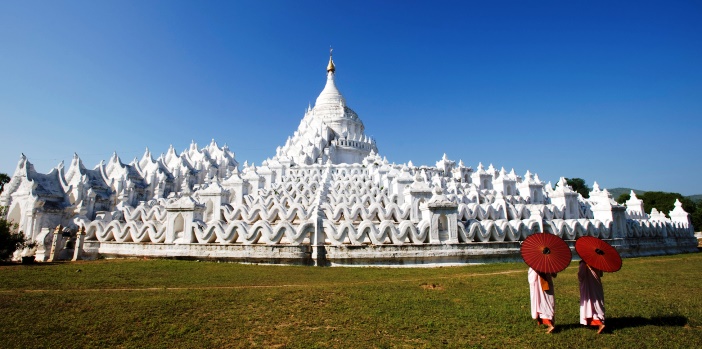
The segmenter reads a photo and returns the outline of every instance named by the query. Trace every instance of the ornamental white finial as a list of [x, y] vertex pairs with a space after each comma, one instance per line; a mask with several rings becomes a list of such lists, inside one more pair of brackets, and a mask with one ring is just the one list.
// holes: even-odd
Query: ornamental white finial
[[329, 61], [327, 69], [327, 72], [330, 72], [335, 73], [335, 66], [333, 62], [332, 57], [333, 48], [330, 45], [330, 52], [329, 50], [330, 56]]

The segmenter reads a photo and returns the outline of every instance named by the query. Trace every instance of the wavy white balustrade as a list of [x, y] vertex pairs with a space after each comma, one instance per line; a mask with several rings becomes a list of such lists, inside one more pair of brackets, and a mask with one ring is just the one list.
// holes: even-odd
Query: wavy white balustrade
[[514, 220], [508, 221], [503, 219], [495, 221], [491, 220], [481, 221], [475, 219], [459, 223], [459, 242], [491, 242], [518, 241], [522, 240], [532, 233], [540, 231], [538, 222], [531, 220]]
[[334, 207], [326, 203], [322, 205], [321, 209], [325, 214], [327, 219], [337, 223], [343, 219], [347, 221], [361, 220], [370, 221], [379, 221], [392, 220], [395, 222], [400, 222], [409, 218], [410, 214], [410, 205], [406, 204], [401, 207], [396, 204], [391, 204], [385, 207], [378, 203], [374, 203], [367, 207], [360, 204], [356, 204], [350, 207], [346, 206], [340, 206]]
[[258, 221], [252, 225], [250, 225], [242, 221], [233, 221], [226, 224], [223, 224], [227, 222], [216, 222], [209, 224], [202, 222], [194, 227], [193, 230], [197, 243], [203, 244], [210, 243], [232, 244], [237, 243], [241, 243], [245, 245], [255, 244], [260, 242], [269, 245], [280, 244], [283, 239], [287, 239], [286, 243], [290, 245], [298, 245], [302, 244], [304, 240], [314, 229], [314, 222], [308, 221], [293, 225], [289, 222], [279, 222], [272, 225], [266, 221]]
[[223, 207], [223, 215], [227, 221], [244, 220], [248, 225], [260, 220], [272, 222], [277, 220], [290, 221], [303, 221], [310, 220], [316, 207], [312, 207], [308, 211], [301, 205], [297, 204], [293, 204], [288, 208], [278, 205], [273, 205], [269, 210], [264, 206], [259, 205], [249, 208], [242, 206], [231, 207], [227, 205]]
[[[252, 208], [223, 206], [223, 220], [209, 223], [198, 221], [193, 225], [194, 243], [251, 244], [283, 244], [299, 245], [314, 229], [314, 209], [307, 211], [299, 204], [286, 208], [274, 204], [270, 209], [259, 205]], [[327, 240], [334, 245], [344, 245], [423, 244], [428, 243], [428, 222], [422, 221], [416, 224], [409, 220], [409, 203], [401, 207], [391, 204], [388, 208], [376, 203], [366, 208], [358, 204], [351, 207], [333, 207], [325, 202], [321, 209], [326, 215], [323, 225]], [[497, 212], [490, 206], [473, 205], [470, 211], [470, 205], [459, 205], [459, 243], [484, 242], [520, 241], [539, 230], [539, 222], [528, 219], [490, 219]], [[127, 222], [94, 220], [85, 225], [88, 240], [145, 243], [163, 243], [165, 239], [165, 208], [155, 205], [148, 210], [142, 207], [124, 213]], [[573, 240], [585, 235], [611, 239], [612, 221], [603, 222], [593, 219], [580, 219], [574, 220], [552, 219], [544, 222], [545, 230], [567, 240]], [[631, 238], [648, 237], [687, 236], [690, 232], [690, 228], [678, 223], [628, 220], [626, 226], [626, 236]]]
[[120, 242], [137, 242], [141, 243], [145, 242], [160, 243], [165, 242], [165, 226], [160, 226], [151, 222], [147, 223], [140, 223], [134, 222], [128, 223], [116, 221], [105, 222], [98, 220], [92, 222], [85, 227], [87, 240], [97, 240], [101, 242], [113, 241]]
[[337, 225], [328, 220], [324, 220], [323, 225], [327, 240], [332, 244], [337, 246], [346, 244], [357, 245], [371, 244], [376, 245], [382, 245], [388, 243], [396, 245], [411, 244], [423, 244], [427, 242], [428, 232], [428, 226], [418, 228], [410, 221], [403, 221], [397, 224], [393, 221], [387, 220], [381, 221], [379, 225], [371, 221], [363, 220], [357, 226], [347, 221]]
[[[400, 245], [407, 244], [420, 245], [429, 243], [429, 221], [411, 222], [412, 203], [408, 202], [398, 206], [398, 196], [376, 182], [365, 168], [347, 167], [334, 169], [326, 176], [323, 167], [294, 170], [281, 182], [271, 184], [270, 189], [260, 189], [257, 195], [245, 195], [240, 204], [225, 204], [221, 206], [221, 220], [206, 222], [195, 220], [192, 225], [193, 244], [279, 244], [300, 245], [314, 232], [317, 214], [323, 214], [322, 229], [326, 240], [333, 245]], [[506, 196], [499, 200], [490, 199], [489, 203], [478, 203], [480, 199], [476, 193], [449, 181], [447, 199], [457, 203], [458, 243], [505, 242], [520, 241], [542, 229], [568, 240], [573, 240], [585, 235], [612, 239], [613, 222], [592, 219], [592, 211], [584, 204], [578, 209], [581, 219], [565, 219], [565, 208], [550, 204], [534, 205], [517, 196]], [[101, 241], [164, 243], [167, 212], [165, 206], [176, 199], [160, 199], [144, 203], [135, 208], [125, 207], [123, 211], [124, 222], [117, 220], [84, 222], [89, 239]], [[629, 237], [651, 237], [684, 236], [691, 230], [682, 224], [647, 220], [627, 220], [624, 234]], [[437, 178], [435, 174], [428, 174], [429, 180]]]
[[136, 208], [132, 209], [129, 207], [125, 207], [124, 212], [123, 210], [125, 220], [128, 222], [132, 222], [137, 221], [144, 223], [152, 221], [165, 222], [167, 213], [164, 206], [155, 206], [148, 208], [142, 205], [141, 205]]

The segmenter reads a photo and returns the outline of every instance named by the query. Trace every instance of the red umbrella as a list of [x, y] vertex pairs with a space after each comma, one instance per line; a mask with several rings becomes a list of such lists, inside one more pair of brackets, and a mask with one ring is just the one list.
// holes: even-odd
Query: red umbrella
[[571, 251], [567, 244], [562, 239], [555, 235], [548, 233], [537, 233], [529, 236], [522, 242], [520, 251], [523, 259], [531, 268], [539, 272], [546, 273], [556, 273], [565, 269], [570, 263], [572, 256]]
[[621, 269], [622, 265], [622, 260], [616, 249], [601, 239], [591, 236], [584, 236], [577, 239], [576, 242], [575, 247], [578, 254], [585, 263], [597, 269], [607, 272], [615, 272]]

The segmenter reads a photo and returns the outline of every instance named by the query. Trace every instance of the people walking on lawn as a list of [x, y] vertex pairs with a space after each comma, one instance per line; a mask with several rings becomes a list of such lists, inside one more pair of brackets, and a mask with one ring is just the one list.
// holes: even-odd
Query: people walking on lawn
[[604, 293], [601, 279], [603, 272], [589, 265], [583, 261], [580, 261], [579, 266], [578, 276], [580, 292], [580, 321], [582, 325], [597, 327], [597, 333], [601, 334], [605, 327], [605, 318]]
[[536, 320], [539, 325], [543, 324], [547, 326], [547, 333], [552, 333], [555, 328], [554, 314], [555, 304], [554, 290], [553, 283], [553, 278], [558, 274], [540, 273], [529, 267], [528, 274], [528, 278], [530, 290], [531, 310], [531, 317]]

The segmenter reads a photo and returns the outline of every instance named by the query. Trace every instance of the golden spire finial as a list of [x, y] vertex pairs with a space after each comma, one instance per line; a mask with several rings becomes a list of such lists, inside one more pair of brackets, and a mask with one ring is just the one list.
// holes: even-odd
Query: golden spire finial
[[331, 72], [334, 73], [335, 71], [335, 66], [333, 62], [332, 57], [333, 48], [330, 45], [330, 57], [329, 62], [327, 68], [327, 72]]

